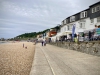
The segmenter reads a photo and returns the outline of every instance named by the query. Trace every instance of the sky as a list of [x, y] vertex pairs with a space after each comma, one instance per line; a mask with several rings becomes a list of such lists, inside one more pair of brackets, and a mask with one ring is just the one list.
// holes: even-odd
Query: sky
[[21, 34], [35, 32], [43, 31], [43, 30], [57, 26], [59, 24], [61, 24], [61, 21], [68, 17], [77, 13], [88, 8], [89, 8], [89, 6], [97, 2], [99, 2], [99, 0], [0, 0], [0, 38], [12, 38], [17, 36]]

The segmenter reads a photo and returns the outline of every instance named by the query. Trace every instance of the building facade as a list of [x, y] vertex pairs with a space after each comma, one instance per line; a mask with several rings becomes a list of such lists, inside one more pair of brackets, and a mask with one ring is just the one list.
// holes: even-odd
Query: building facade
[[68, 17], [61, 22], [62, 27], [61, 28], [61, 33], [69, 31], [72, 31], [72, 27], [75, 23], [76, 26], [75, 31], [76, 34], [78, 34], [78, 32], [83, 32], [84, 30], [88, 30], [96, 28], [95, 27], [100, 25], [100, 1], [90, 6], [89, 7], [89, 8], [80, 12]]

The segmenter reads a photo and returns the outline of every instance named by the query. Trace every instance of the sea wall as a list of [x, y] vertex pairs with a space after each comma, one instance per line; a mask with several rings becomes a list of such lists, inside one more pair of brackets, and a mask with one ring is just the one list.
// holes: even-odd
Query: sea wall
[[100, 56], [100, 41], [94, 41], [90, 42], [91, 41], [87, 42], [81, 42], [77, 43], [73, 42], [58, 42], [54, 43], [52, 42], [49, 44], [53, 45], [64, 48], [72, 50], [74, 50], [85, 53], [93, 55]]

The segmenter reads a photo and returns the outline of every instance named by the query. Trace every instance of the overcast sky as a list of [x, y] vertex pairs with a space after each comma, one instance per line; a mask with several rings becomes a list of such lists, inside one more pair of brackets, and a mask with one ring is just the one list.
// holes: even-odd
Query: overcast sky
[[0, 0], [0, 38], [12, 38], [18, 35], [25, 33], [36, 32], [41, 31], [45, 29], [50, 28], [57, 26], [57, 24], [61, 24], [61, 21], [66, 18], [74, 14], [86, 9], [91, 5], [99, 1], [100, 0]]

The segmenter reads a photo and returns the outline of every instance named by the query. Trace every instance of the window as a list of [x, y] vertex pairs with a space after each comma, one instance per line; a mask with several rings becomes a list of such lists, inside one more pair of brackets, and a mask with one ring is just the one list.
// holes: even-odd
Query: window
[[70, 18], [70, 22], [76, 21], [75, 20], [75, 16], [71, 16]]
[[96, 9], [96, 11], [99, 11], [100, 10], [100, 6], [97, 6]]
[[84, 17], [84, 13], [82, 11], [81, 16], [82, 19]]
[[85, 13], [84, 16], [85, 17], [87, 17], [87, 11], [83, 12]]
[[80, 28], [82, 28], [82, 23], [80, 23]]
[[64, 27], [64, 31], [66, 31], [66, 27]]
[[80, 28], [85, 28], [85, 23], [83, 22], [81, 23], [80, 24]]
[[87, 11], [84, 11], [80, 13], [80, 18], [88, 17], [87, 16]]
[[70, 30], [69, 26], [67, 26], [67, 30]]
[[95, 8], [92, 8], [92, 13], [94, 13], [95, 12]]
[[61, 24], [64, 25], [64, 19]]
[[64, 21], [64, 24], [66, 24], [66, 18]]
[[67, 28], [67, 30], [72, 30], [72, 25], [68, 25]]
[[100, 5], [97, 6], [93, 8], [92, 9], [92, 13], [98, 12], [100, 9]]
[[72, 30], [72, 25], [70, 25], [69, 30]]
[[66, 19], [66, 25], [68, 23], [68, 19]]
[[98, 17], [97, 20], [97, 22], [100, 22], [100, 17]]
[[63, 25], [63, 21], [62, 20], [61, 25]]
[[65, 19], [64, 22], [64, 24], [67, 24], [68, 23], [68, 19]]
[[94, 23], [94, 19], [91, 19], [91, 23]]

